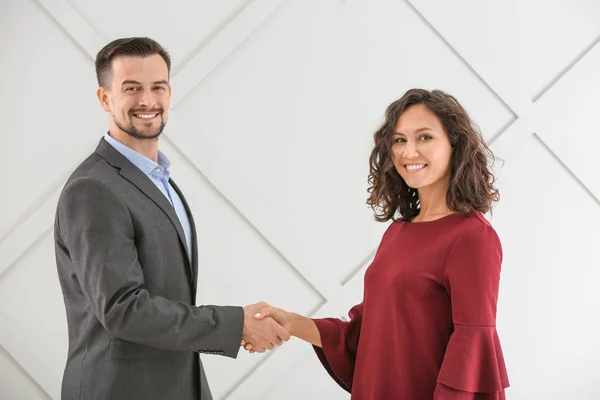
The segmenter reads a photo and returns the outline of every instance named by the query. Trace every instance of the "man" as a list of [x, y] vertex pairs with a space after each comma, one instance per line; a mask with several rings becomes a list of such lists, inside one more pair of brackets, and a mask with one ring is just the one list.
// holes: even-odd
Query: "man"
[[212, 399], [198, 353], [217, 354], [236, 358], [242, 339], [263, 351], [289, 339], [289, 334], [271, 318], [261, 321], [252, 317], [264, 303], [243, 307], [195, 305], [198, 270], [195, 225], [189, 208], [181, 192], [169, 176], [169, 160], [158, 148], [158, 139], [167, 121], [171, 92], [169, 83], [170, 61], [168, 53], [156, 42], [147, 38], [127, 38], [110, 42], [96, 56], [96, 70], [99, 87], [96, 95], [109, 117], [110, 129], [101, 140], [96, 150], [70, 176], [60, 196], [55, 221], [55, 246], [58, 272], [66, 306], [69, 336], [69, 349], [62, 387], [62, 399]]

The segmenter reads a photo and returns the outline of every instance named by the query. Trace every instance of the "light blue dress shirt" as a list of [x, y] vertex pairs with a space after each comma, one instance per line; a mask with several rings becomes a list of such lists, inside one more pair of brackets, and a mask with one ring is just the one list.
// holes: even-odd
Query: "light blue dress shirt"
[[192, 238], [191, 227], [188, 215], [181, 199], [169, 182], [170, 176], [169, 168], [171, 163], [164, 153], [158, 150], [158, 163], [157, 163], [124, 145], [106, 133], [104, 137], [106, 141], [151, 179], [151, 180], [169, 201], [174, 208], [182, 226], [185, 234], [189, 260], [191, 265], [192, 259]]

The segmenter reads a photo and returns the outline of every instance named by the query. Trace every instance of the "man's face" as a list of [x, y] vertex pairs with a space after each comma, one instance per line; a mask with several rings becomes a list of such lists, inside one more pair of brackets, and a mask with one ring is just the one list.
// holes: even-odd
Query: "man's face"
[[114, 59], [112, 63], [112, 77], [109, 88], [99, 88], [98, 95], [103, 107], [109, 114], [111, 130], [118, 129], [134, 138], [143, 140], [156, 138], [162, 133], [168, 118], [168, 110], [170, 106], [171, 88], [168, 82], [169, 76], [167, 65], [160, 55], [156, 54], [147, 57], [121, 56]]

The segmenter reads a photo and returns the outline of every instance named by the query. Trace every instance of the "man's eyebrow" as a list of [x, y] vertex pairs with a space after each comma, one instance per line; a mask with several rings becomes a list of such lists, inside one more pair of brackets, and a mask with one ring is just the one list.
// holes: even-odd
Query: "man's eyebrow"
[[[141, 85], [141, 83], [137, 81], [133, 80], [126, 80], [122, 82], [122, 86], [127, 84], [140, 85]], [[164, 80], [159, 80], [161, 81], [157, 81], [153, 82], [153, 85], [167, 85], [169, 84], [168, 81]]]

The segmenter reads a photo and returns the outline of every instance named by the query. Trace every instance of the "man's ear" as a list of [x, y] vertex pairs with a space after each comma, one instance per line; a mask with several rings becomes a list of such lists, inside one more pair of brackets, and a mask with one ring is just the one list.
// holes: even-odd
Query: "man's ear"
[[100, 102], [103, 109], [107, 112], [111, 112], [111, 108], [109, 98], [109, 91], [107, 88], [103, 87], [99, 87], [97, 90], [97, 96]]

